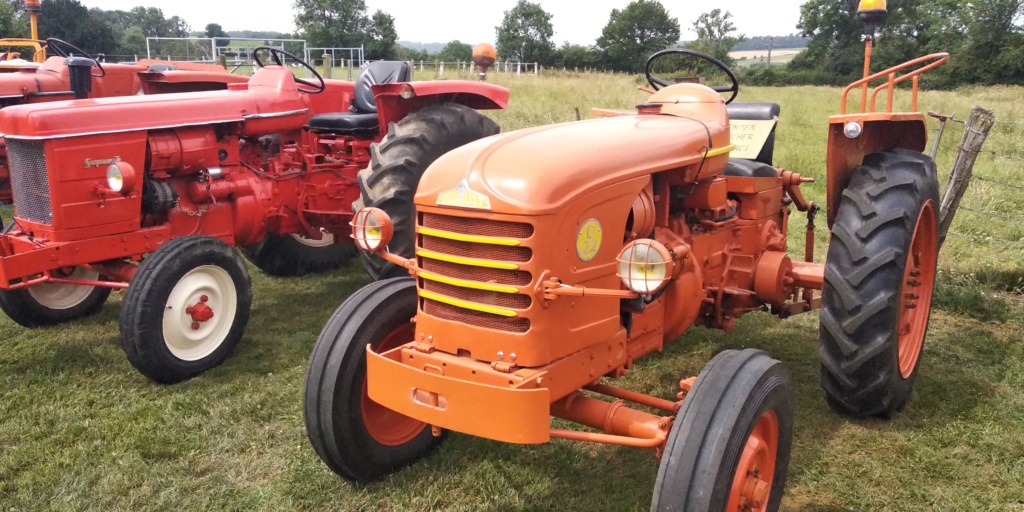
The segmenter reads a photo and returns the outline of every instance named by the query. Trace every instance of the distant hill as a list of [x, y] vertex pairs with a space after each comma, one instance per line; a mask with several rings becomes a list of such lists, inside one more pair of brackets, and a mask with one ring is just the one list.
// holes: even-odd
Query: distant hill
[[436, 54], [441, 52], [447, 43], [426, 43], [403, 41], [399, 40], [397, 44], [410, 50], [425, 51], [430, 54]]
[[789, 35], [787, 36], [776, 36], [772, 37], [764, 36], [752, 37], [738, 44], [731, 49], [735, 52], [742, 51], [754, 51], [763, 50], [767, 51], [770, 47], [778, 49], [802, 49], [807, 47], [809, 38], [802, 37], [797, 35]]

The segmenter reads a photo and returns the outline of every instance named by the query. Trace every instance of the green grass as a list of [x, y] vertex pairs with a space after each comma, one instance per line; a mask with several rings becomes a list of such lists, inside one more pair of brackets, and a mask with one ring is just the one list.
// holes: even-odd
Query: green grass
[[[117, 319], [122, 294], [115, 293], [100, 315], [72, 325], [28, 331], [0, 318], [0, 510], [124, 510], [291, 509], [374, 510], [645, 510], [658, 466], [652, 452], [558, 441], [538, 446], [507, 445], [455, 434], [433, 455], [379, 483], [363, 486], [341, 481], [320, 462], [306, 440], [300, 408], [305, 365], [320, 329], [340, 301], [367, 282], [357, 263], [345, 271], [303, 279], [274, 279], [254, 271], [253, 317], [237, 353], [222, 366], [187, 383], [166, 387], [150, 383], [130, 366], [119, 346]], [[784, 321], [754, 313], [741, 319], [730, 334], [698, 328], [640, 364], [617, 385], [668, 397], [681, 377], [696, 374], [713, 353], [724, 348], [759, 347], [788, 363], [798, 391], [795, 440], [784, 510], [1024, 510], [1024, 314], [1018, 285], [1024, 272], [1024, 234], [1015, 223], [964, 214], [958, 217], [953, 231], [967, 238], [949, 238], [941, 256], [942, 278], [919, 378], [909, 407], [891, 421], [850, 421], [829, 411], [818, 386], [817, 317], [813, 313]], [[540, 77], [491, 74], [491, 80], [513, 89], [510, 110], [493, 114], [506, 130], [575, 119], [577, 107], [585, 118], [592, 106], [627, 108], [645, 100], [637, 80], [626, 76], [559, 74]], [[784, 107], [777, 141], [776, 163], [820, 179], [804, 189], [810, 200], [823, 201], [826, 117], [838, 108], [838, 90], [822, 88], [744, 88], [739, 101], [778, 101]], [[973, 102], [995, 109], [1000, 120], [1024, 120], [1024, 89], [994, 88], [922, 94], [922, 109], [965, 115]], [[1005, 188], [975, 182], [963, 203], [970, 208], [1010, 215], [1024, 208], [1024, 197]], [[1021, 163], [984, 156], [976, 173], [1017, 184]], [[998, 125], [987, 148], [1013, 153], [1024, 126]], [[941, 171], [948, 169], [961, 131], [957, 125], [944, 142], [938, 161]], [[791, 252], [801, 253], [803, 219], [794, 216]], [[817, 257], [824, 257], [826, 234], [819, 230]]]

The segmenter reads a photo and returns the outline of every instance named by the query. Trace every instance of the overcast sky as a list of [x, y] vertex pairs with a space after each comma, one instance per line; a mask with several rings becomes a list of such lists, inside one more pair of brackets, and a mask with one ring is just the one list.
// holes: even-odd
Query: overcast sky
[[[369, 13], [381, 9], [395, 17], [399, 40], [425, 43], [458, 40], [471, 44], [494, 41], [496, 27], [501, 21], [504, 12], [514, 7], [518, 0], [366, 0]], [[160, 8], [166, 17], [176, 15], [186, 20], [194, 30], [201, 31], [210, 22], [220, 23], [226, 30], [266, 30], [289, 32], [295, 31], [292, 0], [261, 1], [245, 0], [81, 0], [84, 5], [109, 10], [126, 10], [142, 5]], [[708, 2], [689, 0], [663, 0], [671, 15], [677, 18], [683, 31], [683, 40], [692, 38], [691, 23], [703, 12], [718, 8], [732, 12], [739, 32], [748, 36], [789, 34], [796, 32], [800, 5], [806, 0], [716, 0]], [[543, 8], [553, 15], [554, 41], [559, 44], [565, 41], [586, 45], [593, 44], [608, 20], [611, 9], [625, 7], [632, 0], [538, 0]]]

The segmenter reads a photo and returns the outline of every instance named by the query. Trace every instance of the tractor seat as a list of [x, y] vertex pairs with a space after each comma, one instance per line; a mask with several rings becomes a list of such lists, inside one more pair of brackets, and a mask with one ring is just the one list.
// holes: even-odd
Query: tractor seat
[[411, 78], [411, 68], [406, 61], [378, 61], [369, 63], [359, 76], [354, 87], [354, 96], [351, 104], [350, 111], [319, 114], [310, 117], [308, 130], [345, 135], [362, 134], [379, 131], [379, 121], [372, 86], [376, 84], [408, 82]]
[[[731, 120], [742, 120], [765, 121], [778, 119], [781, 109], [780, 105], [773, 103], [732, 103], [726, 106], [728, 115]], [[769, 166], [773, 164], [775, 136], [775, 128], [773, 127], [762, 149], [755, 160]]]
[[774, 178], [778, 177], [778, 173], [775, 168], [770, 165], [758, 161], [741, 159], [730, 159], [722, 173], [723, 176], [747, 177], [769, 177]]

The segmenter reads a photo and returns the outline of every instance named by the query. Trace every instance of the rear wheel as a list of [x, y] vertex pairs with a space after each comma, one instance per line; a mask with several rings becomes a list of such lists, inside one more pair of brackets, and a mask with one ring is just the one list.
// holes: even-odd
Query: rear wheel
[[143, 261], [129, 286], [120, 317], [121, 344], [133, 366], [149, 378], [162, 383], [175, 383], [191, 378], [219, 365], [230, 355], [240, 340], [249, 316], [251, 301], [250, 281], [244, 262], [233, 249], [220, 240], [199, 236], [188, 236], [174, 239], [162, 246]]
[[368, 344], [375, 352], [384, 352], [413, 340], [415, 329], [411, 319], [417, 314], [415, 280], [405, 277], [371, 283], [348, 298], [337, 310], [322, 331], [314, 349], [307, 371], [304, 389], [304, 416], [308, 437], [316, 452], [332, 471], [349, 480], [362, 481], [376, 480], [421, 458], [441, 442], [442, 438], [433, 436], [429, 425], [386, 408], [368, 398], [366, 375], [366, 348]]
[[[443, 154], [473, 141], [498, 133], [500, 129], [496, 123], [472, 108], [456, 103], [444, 103], [425, 107], [412, 113], [396, 123], [389, 124], [387, 134], [380, 143], [371, 146], [371, 165], [358, 173], [361, 197], [353, 206], [355, 210], [365, 206], [381, 208], [391, 217], [394, 225], [394, 236], [388, 250], [400, 256], [410, 258], [414, 255], [415, 224], [413, 198], [421, 176], [428, 166]], [[376, 280], [407, 275], [407, 271], [373, 254], [362, 252], [362, 260], [367, 273]]]
[[269, 275], [281, 277], [289, 277], [330, 271], [343, 267], [356, 255], [357, 250], [352, 242], [336, 243], [333, 234], [325, 232], [321, 240], [304, 237], [297, 234], [279, 235], [268, 234], [262, 241], [242, 249], [242, 253], [259, 269]]
[[[83, 285], [55, 283], [44, 283], [17, 290], [0, 290], [0, 308], [13, 320], [22, 326], [32, 328], [59, 324], [98, 313], [110, 295], [111, 288]], [[97, 281], [101, 279], [100, 273], [81, 267], [76, 267], [66, 272], [57, 271], [53, 274], [69, 279]]]
[[937, 220], [938, 188], [935, 165], [926, 155], [906, 150], [894, 150], [870, 155], [861, 166], [853, 171], [849, 187], [844, 192], [832, 230], [832, 239], [826, 260], [819, 331], [822, 385], [829, 403], [838, 412], [855, 417], [879, 416], [888, 418], [903, 408], [909, 399], [918, 370], [931, 307], [938, 248]]
[[651, 511], [727, 510], [732, 511], [777, 511], [783, 494], [791, 449], [795, 395], [785, 365], [759, 350], [747, 349], [742, 351], [728, 350], [717, 354], [700, 373], [676, 417], [665, 446], [652, 501]]

